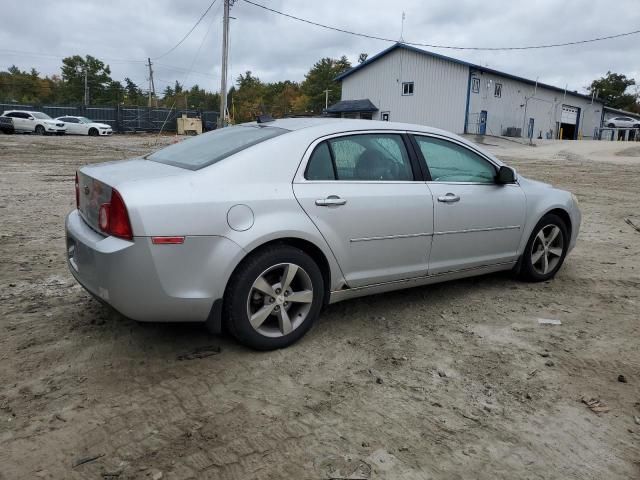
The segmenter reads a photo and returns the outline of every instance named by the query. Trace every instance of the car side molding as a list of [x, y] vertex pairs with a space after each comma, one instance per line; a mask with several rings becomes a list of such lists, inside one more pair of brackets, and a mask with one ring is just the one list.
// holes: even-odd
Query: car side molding
[[349, 288], [330, 292], [330, 298], [329, 303], [331, 304], [350, 299], [380, 293], [422, 286], [475, 276], [509, 270], [516, 266], [517, 260], [506, 262], [485, 266], [473, 267], [455, 271], [417, 277], [353, 288]]

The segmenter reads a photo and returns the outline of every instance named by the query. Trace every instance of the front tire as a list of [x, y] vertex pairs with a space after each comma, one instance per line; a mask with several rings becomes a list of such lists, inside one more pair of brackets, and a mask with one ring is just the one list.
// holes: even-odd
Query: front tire
[[34, 130], [35, 134], [40, 135], [44, 135], [46, 134], [45, 129], [42, 125], [37, 125]]
[[527, 281], [537, 282], [546, 281], [554, 277], [562, 265], [566, 256], [570, 239], [566, 225], [560, 217], [554, 214], [547, 214], [541, 219], [533, 230], [525, 249], [521, 262], [520, 277]]
[[324, 294], [324, 283], [321, 271], [313, 259], [300, 249], [285, 245], [277, 245], [257, 251], [242, 262], [232, 276], [226, 291], [224, 301], [224, 313], [227, 329], [241, 343], [257, 350], [272, 350], [286, 347], [294, 343], [308, 331], [318, 317], [323, 304]]
[[99, 131], [95, 128], [91, 128], [88, 133], [89, 136], [98, 136]]

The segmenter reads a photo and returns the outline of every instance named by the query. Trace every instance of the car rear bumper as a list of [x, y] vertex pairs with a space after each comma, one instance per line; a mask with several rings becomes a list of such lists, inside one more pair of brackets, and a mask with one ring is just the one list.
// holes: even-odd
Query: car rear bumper
[[100, 300], [108, 304], [125, 316], [138, 321], [183, 322], [207, 320], [215, 300], [223, 297], [226, 284], [231, 273], [229, 264], [242, 255], [242, 250], [238, 245], [224, 237], [216, 236], [187, 237], [183, 245], [154, 245], [149, 237], [135, 237], [133, 242], [113, 237], [104, 237], [89, 227], [75, 210], [66, 217], [66, 227], [67, 263], [72, 274], [81, 285]]

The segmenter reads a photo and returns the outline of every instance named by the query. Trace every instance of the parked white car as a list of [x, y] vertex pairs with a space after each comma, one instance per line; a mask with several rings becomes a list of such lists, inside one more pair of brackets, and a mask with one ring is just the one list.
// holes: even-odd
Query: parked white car
[[53, 119], [45, 113], [41, 112], [17, 110], [9, 110], [2, 113], [2, 116], [13, 118], [15, 132], [20, 133], [33, 133], [41, 135], [50, 134], [55, 134], [62, 135], [66, 133], [67, 128], [64, 122]]
[[640, 128], [640, 120], [630, 117], [626, 117], [623, 116], [619, 117], [615, 117], [610, 119], [606, 121], [606, 126], [612, 128]]
[[112, 135], [113, 131], [111, 126], [107, 124], [95, 122], [85, 117], [79, 116], [63, 116], [56, 119], [56, 120], [64, 122], [67, 127], [67, 133], [70, 134], [80, 135], [99, 136]]

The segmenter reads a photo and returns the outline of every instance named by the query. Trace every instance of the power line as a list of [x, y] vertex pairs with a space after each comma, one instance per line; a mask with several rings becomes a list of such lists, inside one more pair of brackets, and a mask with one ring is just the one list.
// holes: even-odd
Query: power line
[[217, 0], [213, 0], [194, 25], [180, 41], [170, 49], [161, 55], [158, 56], [152, 59], [156, 60], [162, 58], [172, 52], [184, 42], [200, 23], [210, 10]]
[[[519, 50], [542, 49], [567, 46], [590, 43], [606, 40], [624, 37], [640, 33], [639, 29], [634, 31], [611, 35], [569, 42], [526, 46], [508, 47], [470, 47], [443, 45], [413, 42], [402, 42], [403, 44], [417, 46], [442, 49], [461, 50], [490, 51], [500, 51]], [[246, 3], [265, 10], [297, 21], [323, 28], [347, 34], [382, 41], [397, 43], [397, 40], [363, 33], [356, 32], [320, 23], [283, 12], [249, 0], [242, 0]]]

